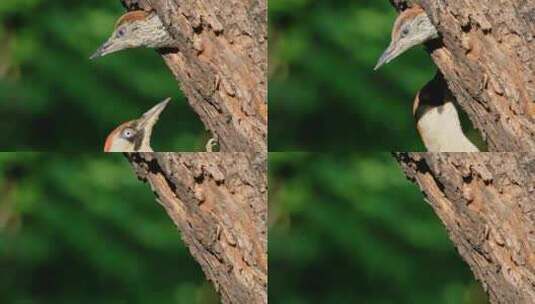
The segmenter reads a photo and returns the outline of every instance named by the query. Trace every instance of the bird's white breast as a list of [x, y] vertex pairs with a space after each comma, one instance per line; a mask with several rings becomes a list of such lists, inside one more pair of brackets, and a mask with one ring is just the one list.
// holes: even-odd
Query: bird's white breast
[[479, 152], [477, 148], [464, 134], [460, 122], [457, 110], [452, 102], [446, 102], [445, 104], [437, 107], [430, 107], [418, 121], [417, 126], [419, 132], [426, 147], [429, 152]]

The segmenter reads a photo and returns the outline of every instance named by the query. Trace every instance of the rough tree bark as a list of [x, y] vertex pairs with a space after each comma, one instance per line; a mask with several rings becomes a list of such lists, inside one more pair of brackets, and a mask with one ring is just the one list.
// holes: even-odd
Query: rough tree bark
[[179, 49], [174, 51], [166, 50], [160, 52], [167, 65], [177, 79], [191, 106], [205, 125], [217, 139], [222, 152], [267, 151], [267, 1], [262, 0], [120, 0], [130, 10], [138, 9], [155, 10], [179, 45]]
[[418, 184], [430, 204], [445, 226], [459, 252], [488, 293], [492, 303], [535, 303], [535, 153], [396, 153], [395, 155], [409, 179]]
[[458, 102], [467, 113], [475, 127], [479, 129], [487, 142], [490, 151], [514, 152], [519, 151], [535, 151], [535, 1], [527, 0], [502, 0], [498, 1], [460, 0], [437, 1], [433, 0], [389, 0], [399, 11], [418, 2], [423, 7], [439, 31], [441, 38], [437, 41], [428, 43], [427, 48], [435, 63], [442, 72]]
[[267, 158], [266, 154], [232, 153], [134, 153], [126, 154], [139, 179], [149, 183], [159, 202], [165, 209], [181, 232], [182, 238], [193, 256], [200, 264], [207, 278], [211, 281], [220, 295], [222, 303], [267, 304]]

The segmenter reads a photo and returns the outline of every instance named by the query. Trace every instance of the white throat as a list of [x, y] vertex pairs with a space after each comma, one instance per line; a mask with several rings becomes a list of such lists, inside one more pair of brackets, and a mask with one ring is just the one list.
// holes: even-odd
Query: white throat
[[153, 152], [153, 151], [150, 146], [151, 145], [142, 145], [139, 150], [134, 150], [134, 145], [130, 142], [129, 141], [122, 138], [118, 138], [112, 142], [109, 152]]

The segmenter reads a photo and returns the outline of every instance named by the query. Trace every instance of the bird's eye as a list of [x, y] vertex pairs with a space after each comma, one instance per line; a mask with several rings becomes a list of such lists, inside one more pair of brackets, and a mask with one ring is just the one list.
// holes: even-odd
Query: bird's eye
[[403, 29], [401, 33], [401, 37], [404, 37], [408, 35], [409, 33], [409, 28], [407, 27]]
[[129, 139], [134, 137], [135, 133], [135, 131], [134, 130], [130, 128], [127, 128], [123, 130], [122, 135], [124, 138]]
[[118, 38], [122, 38], [120, 37], [124, 36], [125, 32], [125, 30], [126, 29], [122, 28], [118, 30], [116, 36]]

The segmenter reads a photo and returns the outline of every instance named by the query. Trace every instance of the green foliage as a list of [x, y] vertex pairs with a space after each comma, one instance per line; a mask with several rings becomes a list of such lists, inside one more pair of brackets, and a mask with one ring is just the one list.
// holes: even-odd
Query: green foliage
[[434, 68], [429, 56], [421, 49], [413, 50], [374, 73], [373, 67], [390, 40], [390, 31], [396, 15], [394, 10], [387, 1], [365, 0], [360, 1], [342, 0], [328, 1], [288, 0], [274, 0], [269, 2], [270, 42], [270, 79], [269, 83], [270, 117], [270, 151], [416, 151], [424, 149], [417, 135], [412, 115], [412, 102], [416, 92], [434, 76]]
[[438, 303], [467, 303], [475, 304], [486, 303], [485, 296], [466, 265], [455, 251], [442, 225], [422, 197], [416, 186], [408, 182], [390, 154], [321, 154], [299, 153], [270, 153], [269, 181], [270, 187], [269, 273], [270, 283], [269, 296], [270, 302], [282, 304], [313, 303]]
[[138, 181], [123, 155], [85, 154], [64, 154], [0, 153], [0, 303], [191, 303], [219, 303], [210, 283], [206, 281], [199, 266], [192, 258], [182, 242], [175, 226], [164, 210], [157, 204], [149, 186]]
[[32, 0], [2, 0], [0, 4], [0, 127], [2, 131], [0, 150], [65, 151], [101, 151], [106, 135], [122, 122], [137, 118], [144, 112], [166, 97], [172, 97], [173, 101], [163, 113], [153, 133], [153, 146], [160, 151], [202, 150], [208, 137], [196, 114], [189, 107], [170, 71], [155, 51], [146, 49], [136, 49], [110, 55], [92, 62], [88, 58], [111, 34], [115, 21], [124, 11], [119, 1], [91, 1], [85, 2], [65, 0], [54, 1]]

